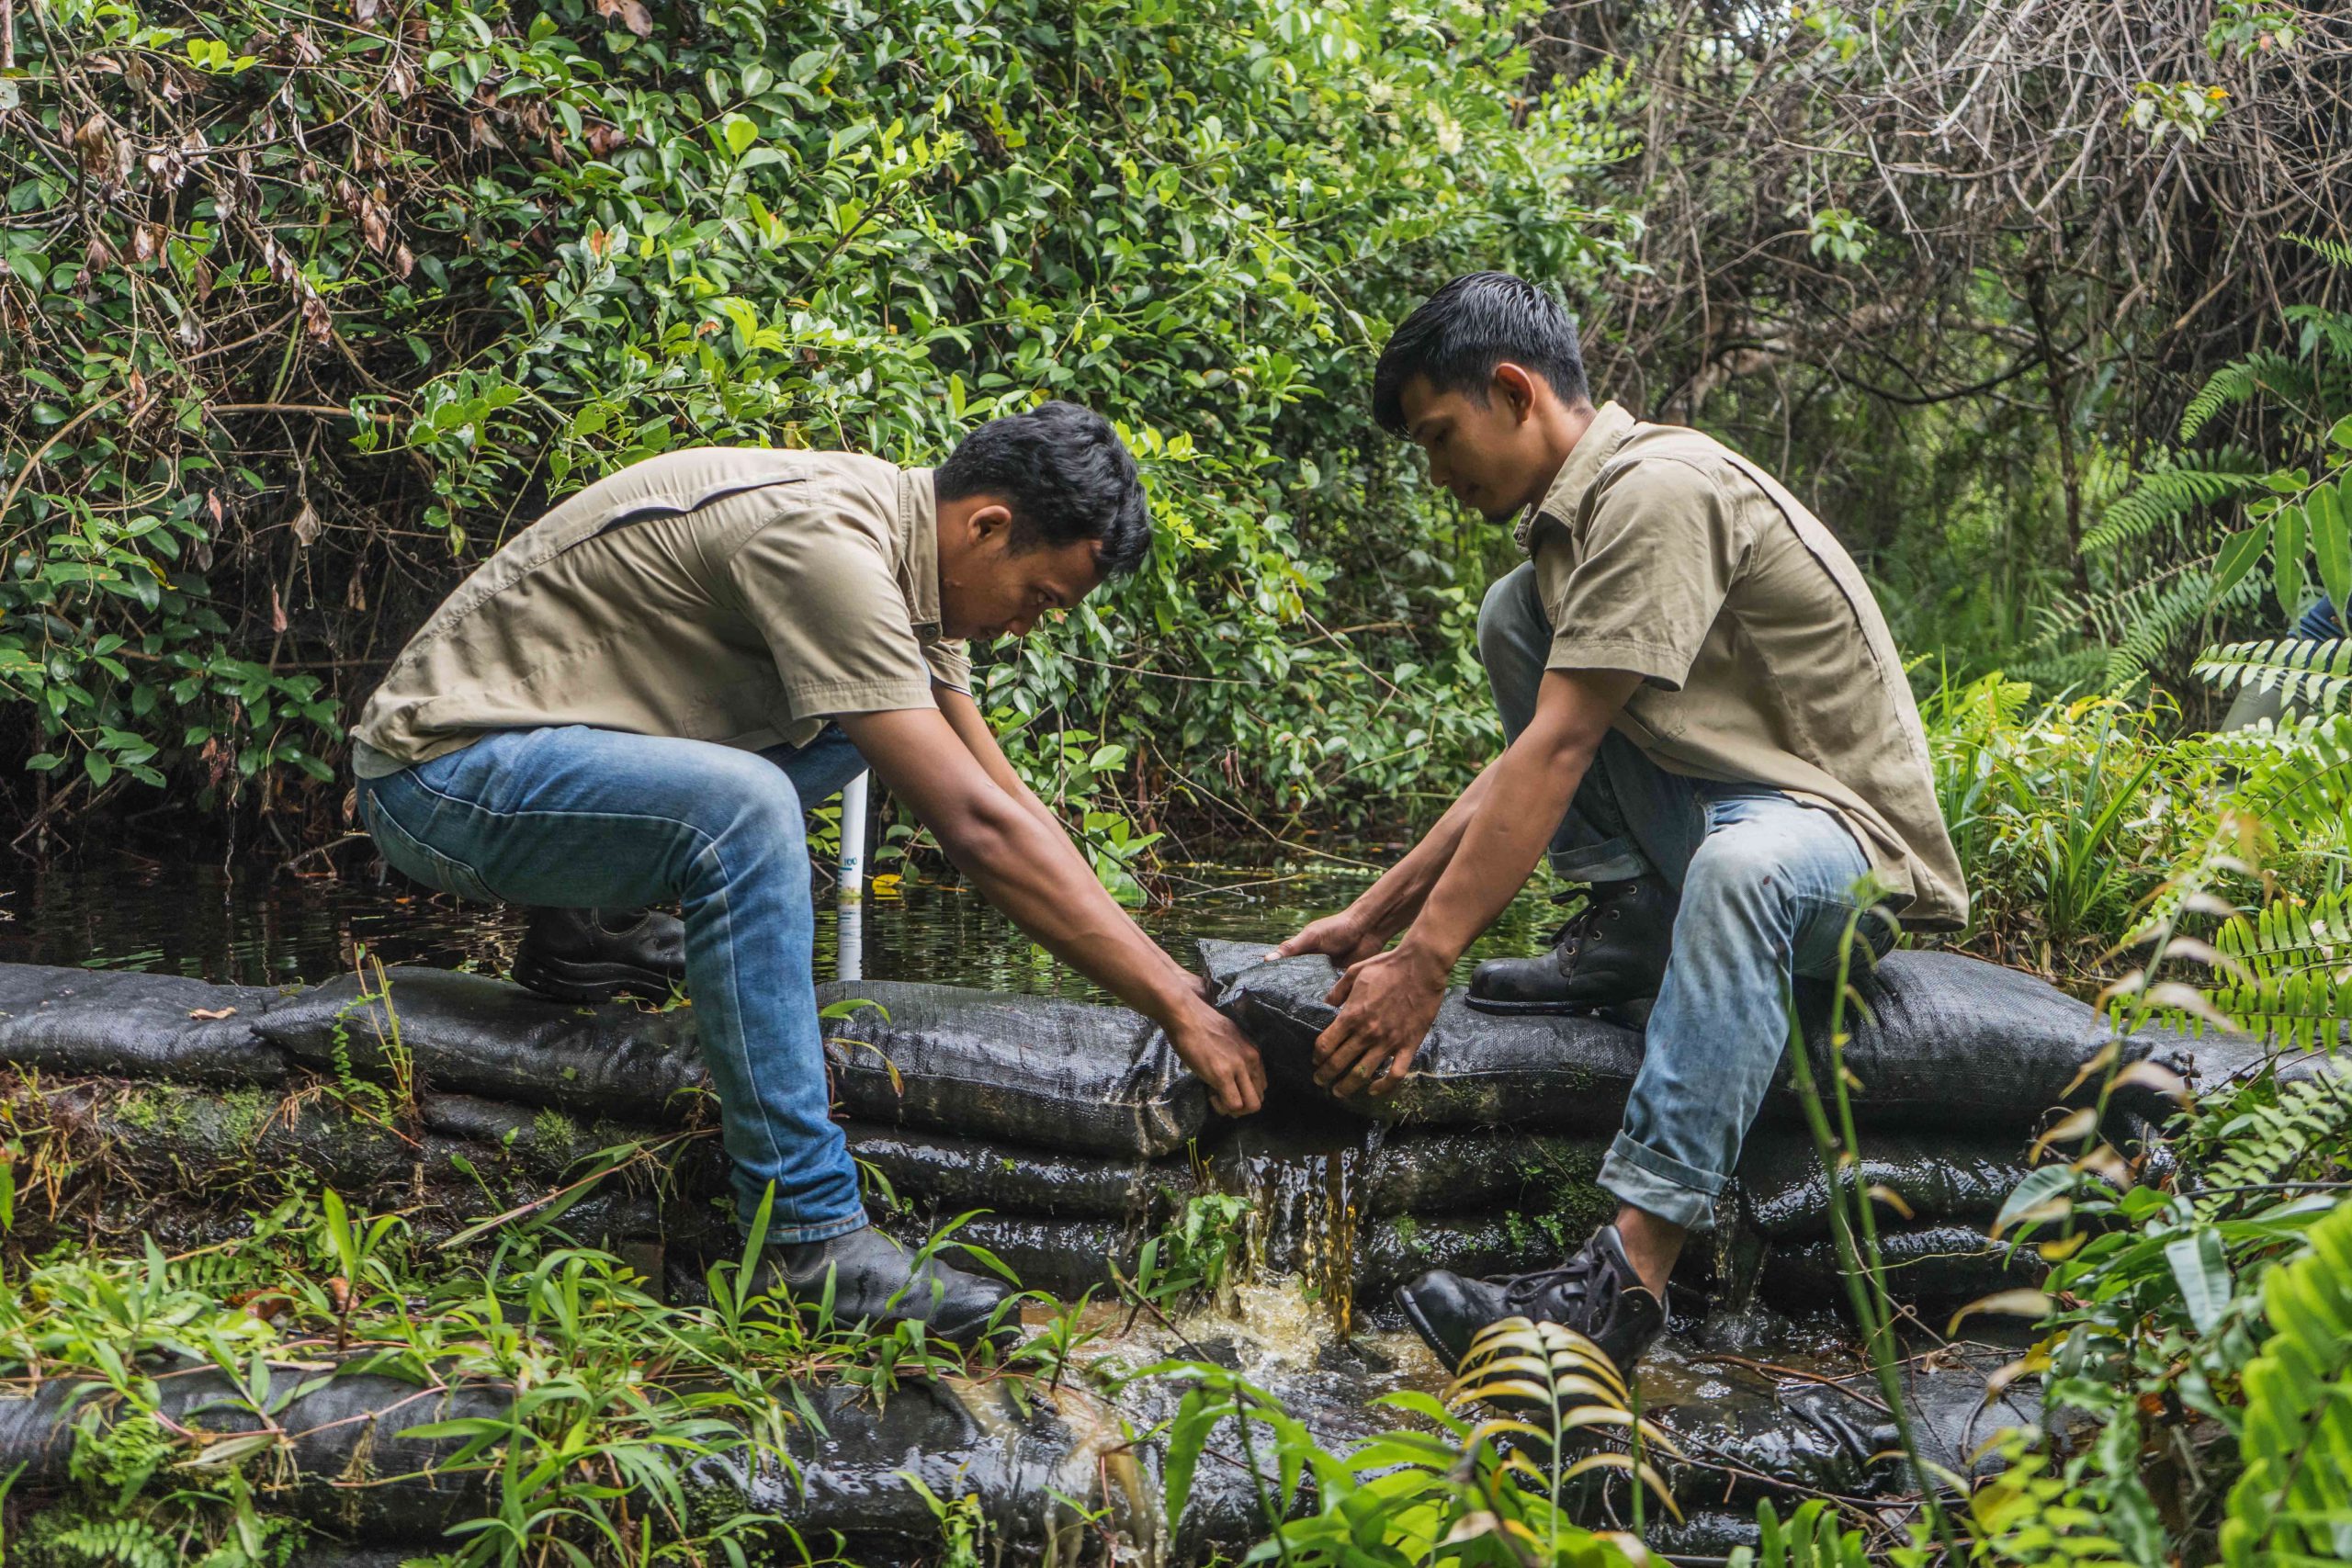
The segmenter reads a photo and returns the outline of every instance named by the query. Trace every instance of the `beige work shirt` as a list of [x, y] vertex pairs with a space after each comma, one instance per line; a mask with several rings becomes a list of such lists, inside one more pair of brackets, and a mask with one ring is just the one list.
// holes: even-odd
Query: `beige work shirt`
[[1968, 893], [1935, 794], [1924, 728], [1888, 626], [1857, 566], [1824, 525], [1780, 483], [1713, 438], [1690, 429], [1639, 422], [1613, 401], [1600, 408], [1549, 490], [1519, 528], [1555, 636], [1547, 668], [1630, 671], [1644, 678], [1614, 725], [1664, 769], [1690, 777], [1764, 784], [1838, 815], [1894, 895], [1889, 901], [1911, 929], [1953, 929], [1965, 922]]
[[808, 742], [834, 715], [936, 706], [933, 683], [968, 690], [970, 665], [963, 644], [941, 638], [935, 502], [932, 473], [853, 454], [718, 447], [673, 452], [635, 464], [577, 492], [504, 546], [464, 581], [410, 640], [355, 726], [355, 771], [374, 777], [457, 750], [492, 730], [570, 725], [705, 740], [748, 750]]

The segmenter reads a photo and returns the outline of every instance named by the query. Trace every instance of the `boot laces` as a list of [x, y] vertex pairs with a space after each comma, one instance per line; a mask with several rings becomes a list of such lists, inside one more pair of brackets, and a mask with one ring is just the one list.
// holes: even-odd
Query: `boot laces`
[[[1580, 1251], [1559, 1267], [1510, 1279], [1505, 1292], [1506, 1304], [1523, 1310], [1532, 1308], [1546, 1297], [1556, 1294], [1562, 1313], [1589, 1303], [1594, 1322], [1606, 1315], [1607, 1302], [1615, 1294], [1613, 1276], [1590, 1251]], [[1578, 1327], [1583, 1325], [1568, 1322], [1565, 1326]]]

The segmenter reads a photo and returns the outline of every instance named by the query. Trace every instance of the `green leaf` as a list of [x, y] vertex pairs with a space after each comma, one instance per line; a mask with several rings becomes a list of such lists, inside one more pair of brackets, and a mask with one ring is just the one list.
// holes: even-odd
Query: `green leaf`
[[2313, 550], [2324, 589], [2339, 610], [2352, 601], [2352, 496], [2347, 496], [2345, 487], [2322, 485], [2314, 491], [2307, 505]]
[[2341, 448], [2352, 448], [2352, 415], [2347, 415], [2336, 423], [2329, 432], [2327, 439], [2333, 445]]
[[85, 770], [93, 784], [103, 786], [110, 781], [115, 769], [114, 761], [95, 751], [90, 751], [84, 754]]
[[721, 130], [725, 146], [733, 156], [740, 158], [760, 140], [757, 128], [749, 118], [739, 114], [730, 114], [722, 121]]
[[2218, 1231], [2206, 1227], [2191, 1235], [2177, 1236], [2165, 1247], [2165, 1257], [2182, 1292], [2185, 1308], [2199, 1334], [2211, 1332], [2227, 1308], [2231, 1294], [2231, 1274]]
[[2217, 556], [2214, 581], [2209, 603], [2219, 601], [2245, 578], [2258, 562], [2271, 535], [2271, 528], [2266, 525], [2258, 525], [2228, 536]]
[[2284, 614], [2291, 617], [2301, 613], [2305, 579], [2304, 558], [2308, 524], [2305, 510], [2292, 505], [2283, 509], [2273, 521], [2275, 581], [2278, 600]]

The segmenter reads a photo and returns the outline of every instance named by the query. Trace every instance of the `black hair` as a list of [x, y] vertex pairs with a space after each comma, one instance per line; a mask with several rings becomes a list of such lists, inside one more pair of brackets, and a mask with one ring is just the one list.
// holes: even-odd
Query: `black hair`
[[1012, 544], [1018, 549], [1097, 540], [1099, 563], [1106, 578], [1131, 570], [1149, 553], [1151, 531], [1146, 498], [1136, 463], [1107, 419], [1071, 402], [1054, 400], [1025, 412], [991, 421], [968, 434], [934, 473], [934, 494], [943, 502], [981, 494], [1003, 498], [1012, 513]]
[[1457, 391], [1475, 396], [1483, 405], [1497, 366], [1508, 359], [1541, 376], [1563, 401], [1573, 404], [1589, 400], [1576, 318], [1559, 302], [1534, 284], [1508, 274], [1489, 271], [1464, 275], [1447, 283], [1396, 327], [1375, 366], [1373, 391], [1374, 416], [1383, 429], [1400, 437], [1408, 433], [1402, 404], [1403, 388], [1416, 377], [1425, 378], [1436, 392]]

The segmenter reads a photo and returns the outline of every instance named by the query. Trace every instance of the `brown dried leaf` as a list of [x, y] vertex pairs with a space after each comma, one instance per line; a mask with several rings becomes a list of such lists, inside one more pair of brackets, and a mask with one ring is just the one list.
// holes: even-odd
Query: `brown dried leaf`
[[640, 0], [595, 0], [595, 9], [600, 16], [609, 20], [618, 20], [639, 38], [649, 38], [652, 29], [650, 13]]
[[301, 314], [306, 331], [314, 341], [323, 343], [331, 340], [333, 334], [331, 314], [322, 299], [314, 292], [305, 293], [301, 305]]
[[359, 221], [363, 240], [372, 251], [382, 254], [389, 241], [389, 223], [385, 210], [371, 198], [363, 198], [359, 206]]
[[322, 521], [310, 502], [306, 499], [300, 512], [291, 522], [290, 526], [300, 547], [307, 548], [314, 542], [323, 529]]
[[270, 606], [271, 626], [274, 635], [282, 635], [288, 629], [288, 620], [277, 590], [273, 584], [270, 592]]
[[414, 257], [404, 243], [396, 246], [392, 254], [392, 263], [397, 275], [403, 278], [410, 276], [414, 266]]
[[162, 231], [159, 225], [142, 222], [134, 226], [131, 237], [133, 261], [143, 264], [153, 260], [160, 247]]

